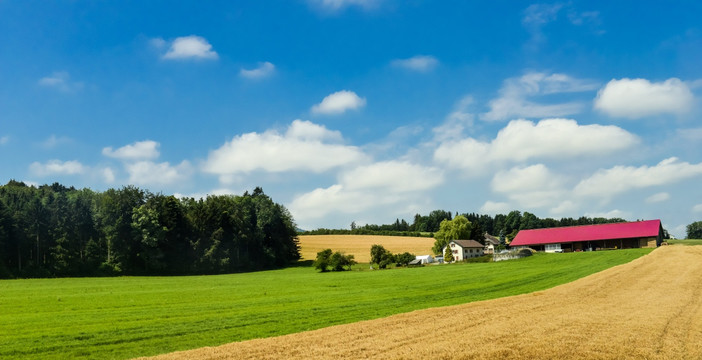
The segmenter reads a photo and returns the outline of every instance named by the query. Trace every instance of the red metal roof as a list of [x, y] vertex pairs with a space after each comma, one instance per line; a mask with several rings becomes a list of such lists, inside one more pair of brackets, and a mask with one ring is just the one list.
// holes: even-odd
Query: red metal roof
[[657, 220], [591, 225], [525, 230], [521, 230], [510, 244], [510, 246], [521, 246], [576, 242], [583, 241], [648, 237], [658, 237], [661, 226], [661, 221]]

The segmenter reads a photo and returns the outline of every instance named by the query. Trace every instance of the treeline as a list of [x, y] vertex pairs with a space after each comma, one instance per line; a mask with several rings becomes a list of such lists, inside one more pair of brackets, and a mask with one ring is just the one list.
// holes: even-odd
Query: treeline
[[[482, 237], [485, 232], [495, 236], [503, 236], [509, 241], [515, 237], [519, 230], [569, 226], [588, 225], [621, 222], [627, 221], [620, 218], [586, 217], [553, 219], [555, 218], [540, 218], [529, 212], [512, 211], [507, 214], [498, 214], [494, 216], [474, 213], [455, 213], [455, 215], [462, 215], [471, 222], [472, 232], [471, 238], [482, 243]], [[431, 238], [440, 229], [440, 225], [443, 220], [452, 220], [454, 216], [451, 211], [435, 210], [426, 215], [416, 214], [411, 225], [404, 220], [397, 219], [393, 224], [379, 225], [371, 224], [357, 227], [355, 223], [351, 223], [351, 229], [320, 229], [304, 232], [304, 234], [316, 235], [339, 234], [370, 235], [426, 236]]]
[[275, 203], [259, 188], [240, 196], [209, 196], [205, 199], [183, 198], [179, 199], [130, 186], [101, 192], [64, 186], [57, 183], [35, 187], [19, 182], [11, 181], [0, 188], [0, 278], [58, 276], [206, 274], [236, 272], [283, 266], [299, 258], [299, 248], [293, 218], [284, 206]]

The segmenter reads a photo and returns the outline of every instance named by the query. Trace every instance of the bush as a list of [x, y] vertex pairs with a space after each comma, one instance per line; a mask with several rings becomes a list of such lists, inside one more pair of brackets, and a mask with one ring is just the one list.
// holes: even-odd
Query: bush
[[397, 254], [393, 257], [395, 257], [396, 265], [399, 266], [407, 266], [411, 261], [415, 260], [416, 256], [415, 255], [408, 252], [404, 252], [406, 253]]
[[485, 263], [492, 262], [493, 258], [492, 255], [482, 255], [484, 256], [470, 258], [464, 259], [463, 262], [468, 263]]
[[376, 244], [371, 247], [371, 263], [378, 264], [379, 269], [385, 269], [389, 265], [395, 262], [395, 256], [387, 250], [381, 245]]
[[353, 255], [345, 255], [339, 251], [332, 253], [332, 249], [326, 249], [317, 253], [317, 258], [313, 264], [316, 269], [325, 272], [329, 271], [330, 266], [332, 271], [339, 271], [350, 270], [350, 267], [356, 263]]
[[317, 255], [316, 259], [313, 264], [315, 268], [315, 269], [320, 270], [323, 272], [325, 272], [329, 270], [327, 269], [330, 264], [330, 259], [332, 255], [332, 250], [330, 249], [326, 249], [317, 253]]
[[340, 271], [349, 270], [352, 265], [356, 264], [356, 262], [353, 255], [345, 255], [338, 251], [331, 256], [330, 260], [330, 264], [332, 268], [332, 271]]

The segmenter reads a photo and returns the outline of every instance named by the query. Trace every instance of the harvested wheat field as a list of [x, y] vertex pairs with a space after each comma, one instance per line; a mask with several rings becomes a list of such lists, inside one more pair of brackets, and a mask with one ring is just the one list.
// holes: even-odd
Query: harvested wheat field
[[578, 358], [589, 359], [702, 359], [702, 247], [669, 246], [660, 248], [627, 264], [614, 267], [582, 279], [541, 292], [455, 306], [417, 311], [379, 319], [272, 338], [253, 340], [162, 355], [156, 359], [218, 359], [249, 358], [253, 359], [388, 358], [406, 359], [411, 358], [466, 359], [481, 358], [544, 359]]
[[299, 237], [301, 250], [301, 255], [303, 260], [314, 260], [318, 252], [328, 248], [334, 251], [341, 251], [347, 254], [352, 254], [357, 262], [366, 263], [370, 262], [370, 249], [372, 245], [379, 244], [394, 253], [410, 252], [416, 255], [426, 255], [433, 254], [431, 250], [435, 240], [432, 238], [418, 237], [385, 236], [367, 235], [303, 235]]

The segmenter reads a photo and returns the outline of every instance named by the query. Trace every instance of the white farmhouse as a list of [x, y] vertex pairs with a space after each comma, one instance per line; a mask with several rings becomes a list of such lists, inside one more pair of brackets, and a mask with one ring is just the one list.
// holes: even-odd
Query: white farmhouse
[[455, 261], [461, 261], [468, 258], [479, 257], [484, 255], [484, 247], [485, 246], [474, 240], [451, 240], [442, 250], [442, 254], [445, 253], [447, 247], [450, 247]]

